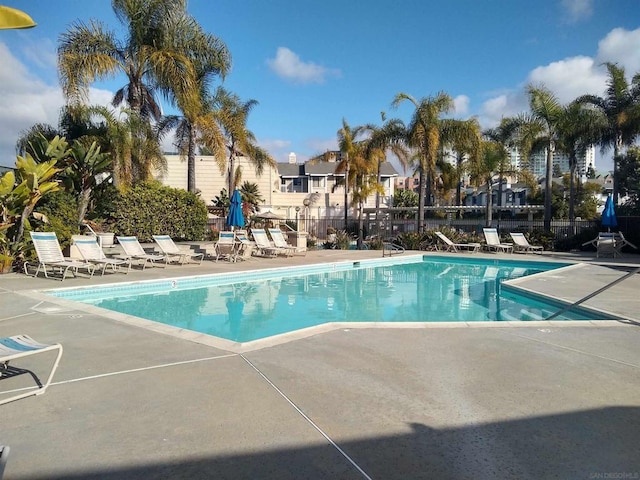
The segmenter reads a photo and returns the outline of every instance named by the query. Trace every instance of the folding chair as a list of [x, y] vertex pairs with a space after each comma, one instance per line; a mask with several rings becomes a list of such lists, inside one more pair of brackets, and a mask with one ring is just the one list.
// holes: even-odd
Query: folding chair
[[16, 359], [45, 352], [57, 350], [58, 353], [46, 382], [43, 384], [34, 376], [39, 388], [36, 390], [31, 390], [6, 398], [0, 400], [0, 405], [33, 395], [39, 395], [44, 394], [51, 382], [60, 360], [63, 352], [62, 345], [58, 344], [47, 345], [37, 342], [27, 335], [19, 335], [15, 336], [0, 338], [0, 378], [6, 378], [30, 372], [21, 371], [19, 368], [9, 366], [9, 362]]
[[[65, 279], [67, 272], [70, 270], [74, 277], [79, 269], [86, 269], [92, 278], [96, 266], [90, 263], [78, 261], [65, 258], [62, 251], [55, 232], [29, 232], [38, 258], [38, 265], [33, 276], [37, 276], [41, 268], [44, 272], [45, 277], [48, 278], [47, 268], [51, 268], [54, 273], [57, 267], [61, 272], [61, 282]], [[29, 265], [26, 261], [24, 267], [25, 274], [29, 275], [28, 269]]]

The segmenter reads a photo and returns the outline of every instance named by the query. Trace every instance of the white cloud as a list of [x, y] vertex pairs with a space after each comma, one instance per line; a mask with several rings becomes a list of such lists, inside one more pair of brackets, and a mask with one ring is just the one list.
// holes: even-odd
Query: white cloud
[[528, 75], [527, 82], [534, 85], [543, 84], [553, 92], [562, 103], [567, 103], [584, 94], [602, 94], [606, 86], [606, 77], [601, 69], [599, 69], [591, 57], [578, 56], [551, 63], [545, 66], [537, 67]]
[[468, 113], [469, 109], [470, 100], [468, 96], [464, 95], [459, 95], [454, 98], [454, 109], [456, 114], [460, 116], [464, 116]]
[[579, 56], [571, 57], [534, 68], [520, 85], [514, 86], [513, 90], [492, 95], [483, 104], [480, 111], [480, 121], [483, 127], [495, 126], [502, 117], [512, 116], [528, 111], [528, 102], [523, 90], [528, 83], [536, 85], [543, 84], [553, 92], [562, 103], [567, 103], [584, 94], [604, 95], [607, 81], [607, 72], [601, 63], [606, 62], [616, 63], [625, 68], [629, 81], [636, 72], [640, 71], [640, 28], [632, 31], [616, 28], [607, 34], [598, 44], [598, 51], [595, 57]]
[[620, 66], [624, 66], [627, 74], [631, 76], [640, 71], [640, 28], [630, 31], [621, 28], [617, 28], [608, 33], [607, 36], [598, 43], [598, 53], [595, 60], [598, 65], [604, 62], [618, 63]]
[[303, 62], [298, 55], [291, 50], [285, 47], [278, 47], [275, 58], [267, 60], [267, 64], [271, 70], [275, 72], [280, 77], [297, 84], [319, 83], [323, 83], [328, 76], [339, 76], [341, 71], [327, 68], [312, 62]]
[[338, 150], [337, 138], [310, 138], [305, 141], [305, 145], [308, 149], [312, 151], [312, 156], [318, 155], [328, 151]]
[[497, 126], [503, 117], [513, 117], [523, 112], [528, 108], [523, 88], [517, 90], [503, 92], [491, 98], [483, 103], [480, 110], [479, 119], [482, 128], [489, 128]]
[[574, 23], [586, 19], [592, 16], [593, 12], [593, 0], [562, 0], [561, 5], [566, 11], [568, 15], [567, 22]]
[[[6, 45], [0, 42], [0, 64], [4, 66], [0, 71], [0, 133], [0, 165], [7, 166], [13, 166], [15, 162], [15, 145], [20, 135], [29, 128], [38, 123], [47, 123], [55, 127], [58, 123], [60, 111], [65, 102], [61, 89], [57, 84], [52, 85], [38, 77], [10, 52]], [[91, 88], [89, 94], [91, 104], [107, 105], [113, 97], [113, 92]]]
[[291, 140], [275, 139], [259, 139], [258, 142], [261, 147], [267, 150], [276, 161], [277, 162], [288, 162], [288, 156], [291, 151]]

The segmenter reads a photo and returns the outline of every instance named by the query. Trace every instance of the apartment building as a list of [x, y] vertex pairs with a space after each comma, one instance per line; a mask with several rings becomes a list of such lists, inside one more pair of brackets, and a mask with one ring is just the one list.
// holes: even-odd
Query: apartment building
[[[315, 162], [298, 163], [294, 153], [290, 154], [287, 162], [277, 163], [276, 168], [266, 168], [260, 177], [256, 174], [255, 169], [245, 157], [238, 157], [236, 165], [242, 169], [242, 183], [246, 181], [256, 183], [264, 201], [260, 211], [271, 211], [286, 218], [295, 218], [297, 212], [303, 211], [305, 215], [316, 218], [339, 217], [344, 215], [345, 198], [343, 185], [339, 184], [344, 178], [344, 174], [335, 172], [338, 162], [339, 152], [333, 152], [333, 155], [327, 155], [327, 160]], [[209, 156], [196, 156], [196, 187], [200, 196], [207, 205], [212, 205], [215, 197], [220, 195], [220, 191], [227, 188], [227, 172], [221, 172], [213, 157]], [[165, 172], [156, 172], [155, 177], [165, 185], [177, 188], [187, 188], [187, 160], [175, 154], [166, 154], [167, 168]], [[381, 180], [384, 190], [381, 200], [382, 208], [390, 206], [394, 192], [394, 178], [398, 177], [398, 173], [390, 163], [386, 162], [381, 165]], [[375, 207], [375, 195], [367, 199], [365, 207]], [[349, 216], [355, 216], [354, 206], [349, 205]]]

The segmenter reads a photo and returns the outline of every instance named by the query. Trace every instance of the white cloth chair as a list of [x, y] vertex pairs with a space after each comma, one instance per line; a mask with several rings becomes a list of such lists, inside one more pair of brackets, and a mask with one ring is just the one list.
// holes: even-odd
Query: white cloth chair
[[494, 228], [483, 228], [483, 232], [485, 237], [487, 250], [491, 251], [509, 253], [513, 253], [513, 244], [507, 243], [501, 243], [497, 230]]
[[201, 264], [204, 254], [184, 251], [180, 249], [169, 235], [151, 235], [165, 257], [165, 262], [168, 263], [173, 259], [177, 259], [178, 263], [183, 264], [187, 262], [191, 259]]
[[228, 260], [229, 262], [233, 262], [237, 261], [238, 251], [234, 232], [230, 231], [220, 231], [217, 243], [216, 241], [215, 247], [216, 263], [221, 258]]
[[251, 241], [248, 237], [246, 230], [235, 230], [235, 239], [239, 242], [238, 253], [238, 258], [243, 260], [250, 259], [252, 255], [256, 248], [255, 242]]
[[[148, 254], [140, 244], [136, 236], [117, 236], [117, 242], [121, 245], [125, 258], [132, 260], [142, 260], [143, 271], [145, 269], [148, 261], [152, 266], [156, 266], [156, 262], [165, 260], [165, 256], [156, 254]], [[163, 266], [166, 267], [166, 261]]]
[[530, 253], [528, 252], [538, 253], [542, 254], [543, 250], [543, 246], [535, 245], [531, 245], [528, 241], [524, 234], [525, 233], [510, 232], [510, 235], [514, 242], [514, 252], [521, 252]]
[[271, 257], [276, 257], [281, 250], [278, 248], [271, 244], [264, 229], [259, 229], [253, 228], [251, 230], [257, 249], [262, 256]]
[[465, 250], [474, 253], [479, 251], [481, 245], [478, 243], [455, 243], [452, 241], [445, 235], [442, 232], [436, 231], [435, 234], [441, 241], [445, 243], [445, 251], [454, 252], [458, 252], [461, 250]]
[[0, 338], [0, 377], [8, 378], [29, 372], [8, 365], [10, 361], [31, 355], [53, 351], [57, 351], [57, 355], [47, 378], [44, 384], [34, 375], [39, 388], [35, 390], [21, 391], [21, 393], [5, 398], [0, 399], [0, 405], [33, 395], [40, 395], [45, 393], [52, 380], [61, 358], [63, 351], [62, 345], [58, 344], [49, 345], [40, 343], [36, 341], [28, 335], [19, 335], [15, 336]]
[[268, 228], [267, 230], [272, 239], [273, 243], [276, 248], [280, 249], [280, 252], [287, 256], [292, 256], [296, 253], [297, 249], [295, 246], [289, 244], [284, 237], [283, 232], [278, 228]]
[[[78, 270], [82, 269], [86, 270], [92, 278], [95, 269], [95, 265], [89, 262], [74, 260], [64, 257], [55, 232], [29, 232], [38, 258], [38, 264], [35, 272], [32, 276], [37, 276], [41, 268], [48, 279], [48, 274], [47, 270], [51, 269], [54, 273], [56, 269], [60, 269], [62, 282], [69, 270], [75, 277]], [[29, 264], [25, 261], [24, 268], [25, 274], [29, 275]]]
[[83, 236], [76, 236], [72, 237], [73, 244], [77, 249], [81, 256], [86, 261], [102, 267], [101, 275], [103, 276], [108, 266], [115, 272], [118, 271], [119, 267], [126, 265], [128, 269], [123, 273], [128, 273], [131, 269], [131, 259], [111, 258], [106, 256], [104, 252], [98, 243], [97, 238], [92, 236], [85, 235]]

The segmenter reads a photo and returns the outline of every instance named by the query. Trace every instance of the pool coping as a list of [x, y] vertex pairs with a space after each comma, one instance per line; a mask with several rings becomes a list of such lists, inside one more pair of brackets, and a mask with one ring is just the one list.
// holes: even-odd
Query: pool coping
[[[590, 326], [594, 327], [633, 326], [635, 319], [589, 306], [581, 306], [581, 308], [618, 319], [612, 320], [572, 320], [446, 322], [330, 322], [247, 342], [238, 342], [134, 316], [113, 311], [92, 305], [45, 293], [49, 291], [94, 289], [96, 286], [43, 289], [20, 292], [41, 301], [56, 304], [67, 309], [93, 314], [119, 322], [148, 330], [239, 354], [254, 351], [337, 330], [384, 328], [411, 329], [434, 328], [479, 328], [483, 327], [496, 328], [525, 327], [540, 328], [549, 327]], [[572, 263], [564, 261], [552, 262], [527, 259], [527, 263], [563, 263], [563, 267], [501, 282], [510, 288], [543, 299], [548, 299], [569, 306], [570, 302], [559, 297], [544, 294], [518, 285], [527, 279], [551, 274], [560, 270], [581, 268], [585, 263]], [[160, 280], [153, 279], [105, 284], [99, 287], [119, 286], [135, 284], [163, 283], [184, 280], [185, 276]], [[260, 272], [260, 277], [283, 272], [291, 273], [292, 267], [277, 267], [268, 269], [252, 270], [247, 272]], [[366, 259], [357, 262], [349, 260], [332, 263], [342, 265], [359, 264], [381, 265], [391, 263], [375, 259]], [[188, 278], [212, 278], [228, 276], [228, 274], [204, 274], [191, 276]], [[403, 263], [410, 263], [417, 257], [423, 259], [423, 254], [403, 257]], [[521, 260], [495, 259], [495, 263]], [[304, 267], [297, 267], [293, 270], [309, 271]]]

